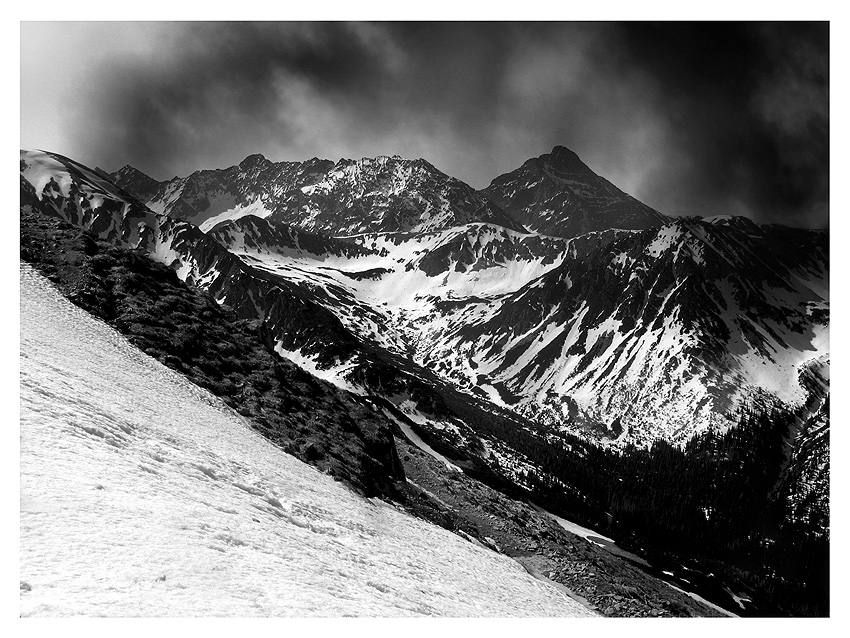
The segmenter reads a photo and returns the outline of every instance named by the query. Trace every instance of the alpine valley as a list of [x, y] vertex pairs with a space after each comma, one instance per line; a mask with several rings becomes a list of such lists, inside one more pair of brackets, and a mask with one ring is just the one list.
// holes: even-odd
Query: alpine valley
[[[218, 396], [285, 451], [341, 480], [361, 495], [399, 502], [406, 510], [521, 561], [531, 573], [544, 572], [605, 615], [711, 615], [717, 608], [743, 615], [829, 615], [829, 231], [761, 225], [741, 216], [669, 217], [619, 190], [561, 145], [476, 190], [425, 161], [388, 157], [276, 163], [255, 154], [233, 167], [159, 181], [128, 165], [112, 173], [45, 151], [21, 151], [21, 255], [79, 306], [118, 329], [143, 350]], [[596, 530], [583, 540], [556, 526], [549, 512]]]

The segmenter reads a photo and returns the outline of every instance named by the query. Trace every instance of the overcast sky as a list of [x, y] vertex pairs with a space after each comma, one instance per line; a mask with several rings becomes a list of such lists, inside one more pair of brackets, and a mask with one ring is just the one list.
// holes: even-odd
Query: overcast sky
[[641, 23], [410, 23], [21, 23], [21, 147], [53, 151], [111, 171], [128, 163], [161, 180], [200, 169], [227, 167], [258, 151], [273, 161], [389, 155], [427, 159], [439, 169], [478, 188], [558, 144], [571, 148], [596, 172], [659, 211], [674, 215], [746, 214], [759, 221], [818, 227], [828, 226], [829, 36], [827, 24]]

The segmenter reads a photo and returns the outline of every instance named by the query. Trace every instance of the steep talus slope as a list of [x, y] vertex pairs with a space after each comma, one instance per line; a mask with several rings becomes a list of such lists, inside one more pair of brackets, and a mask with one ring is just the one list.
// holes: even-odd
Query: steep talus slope
[[[570, 429], [596, 428], [596, 436], [626, 436], [630, 441], [681, 440], [710, 425], [728, 425], [727, 419], [743, 401], [763, 395], [792, 404], [804, 403], [807, 393], [798, 378], [802, 365], [828, 351], [828, 253], [826, 233], [757, 226], [742, 218], [705, 221], [684, 218], [657, 230], [621, 234], [593, 249], [570, 251], [560, 265], [518, 291], [494, 302], [439, 307], [442, 317], [422, 340], [420, 358], [442, 360], [454, 378], [498, 392], [497, 398], [524, 413]], [[591, 246], [588, 236], [577, 244]]]
[[591, 232], [614, 228], [640, 230], [662, 225], [670, 219], [623, 192], [588, 168], [575, 153], [562, 146], [556, 146], [551, 152], [529, 160], [516, 170], [498, 177], [481, 193], [529, 229], [549, 235], [572, 237]]

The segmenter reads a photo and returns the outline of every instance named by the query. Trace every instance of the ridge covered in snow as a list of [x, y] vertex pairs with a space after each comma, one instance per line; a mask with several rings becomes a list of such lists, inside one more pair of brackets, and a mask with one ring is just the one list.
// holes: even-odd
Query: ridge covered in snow
[[115, 182], [156, 212], [190, 222], [206, 232], [219, 223], [249, 215], [262, 218], [271, 217], [276, 221], [331, 235], [350, 235], [369, 232], [429, 232], [471, 222], [490, 222], [518, 230], [524, 230], [501, 210], [466, 184], [441, 172], [425, 160], [408, 160], [396, 156], [332, 161], [315, 158], [304, 162], [271, 162], [261, 155], [251, 155], [238, 165], [226, 169], [198, 171], [185, 178], [176, 177], [160, 184], [129, 165], [110, 175]]

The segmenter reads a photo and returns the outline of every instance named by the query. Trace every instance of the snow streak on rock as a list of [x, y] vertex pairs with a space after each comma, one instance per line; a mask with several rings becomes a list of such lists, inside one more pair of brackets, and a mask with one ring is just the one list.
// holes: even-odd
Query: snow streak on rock
[[120, 335], [67, 302], [28, 266], [21, 265], [21, 539], [21, 615], [173, 616], [177, 615], [302, 616], [378, 615], [535, 616], [588, 616], [592, 614], [552, 586], [531, 577], [518, 564], [437, 527], [412, 518], [383, 502], [365, 500], [268, 443], [210, 395], [130, 346]]

